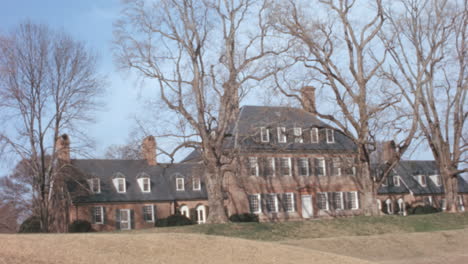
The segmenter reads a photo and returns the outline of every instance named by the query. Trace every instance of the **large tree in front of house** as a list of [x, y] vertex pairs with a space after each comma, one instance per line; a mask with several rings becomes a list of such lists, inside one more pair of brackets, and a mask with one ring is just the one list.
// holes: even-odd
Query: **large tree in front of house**
[[59, 231], [54, 225], [56, 220], [52, 211], [57, 209], [63, 198], [62, 193], [64, 189], [61, 170], [57, 152], [59, 135], [65, 131], [69, 133], [79, 133], [78, 127], [91, 118], [89, 114], [96, 106], [96, 96], [100, 93], [103, 82], [101, 77], [97, 73], [95, 55], [89, 52], [83, 43], [75, 40], [65, 33], [52, 30], [46, 26], [28, 22], [18, 26], [8, 35], [1, 39], [0, 46], [0, 106], [2, 123], [6, 124], [0, 131], [0, 141], [3, 154], [20, 161], [22, 177], [27, 177], [31, 185], [32, 213], [40, 217], [42, 232]]
[[199, 150], [206, 169], [205, 178], [210, 212], [207, 221], [211, 223], [223, 223], [228, 220], [225, 213], [222, 186], [225, 171], [233, 160], [223, 147], [231, 122], [237, 118], [240, 100], [255, 81], [261, 81], [269, 77], [281, 67], [281, 62], [274, 60], [275, 56], [288, 48], [288, 44], [273, 38], [270, 27], [266, 22], [266, 11], [272, 1], [234, 0], [219, 1], [207, 0], [160, 0], [156, 1], [132, 0], [127, 2], [122, 12], [122, 17], [115, 25], [115, 54], [121, 66], [135, 70], [154, 85], [159, 95], [161, 104], [165, 105], [169, 114], [175, 114], [174, 122], [182, 122], [190, 128], [192, 136], [173, 135], [182, 139], [182, 143], [174, 149], [192, 147]]
[[386, 77], [397, 85], [406, 100], [412, 101], [416, 97], [418, 104], [410, 104], [415, 111], [420, 113], [419, 124], [421, 130], [426, 139], [440, 170], [446, 195], [447, 211], [452, 212], [459, 211], [456, 204], [458, 191], [458, 178], [460, 174], [468, 172], [468, 130], [467, 123], [468, 113], [466, 108], [468, 101], [467, 95], [468, 91], [468, 0], [462, 0], [417, 0], [401, 0], [394, 3], [394, 10], [387, 10], [387, 18], [392, 27], [383, 38], [392, 60], [393, 68], [386, 72]]
[[[298, 99], [307, 111], [333, 123], [353, 141], [357, 148], [357, 174], [355, 181], [361, 195], [361, 203], [365, 214], [378, 214], [376, 196], [378, 188], [409, 146], [417, 129], [418, 124], [413, 116], [418, 117], [417, 113], [403, 111], [403, 107], [398, 106], [401, 102], [401, 95], [382, 81], [381, 73], [388, 57], [388, 53], [378, 36], [384, 32], [385, 20], [383, 5], [381, 0], [370, 1], [320, 0], [312, 4], [308, 1], [279, 1], [272, 12], [271, 21], [278, 31], [298, 41], [299, 45], [291, 56], [295, 58], [298, 63], [295, 69], [302, 74], [303, 78], [295, 79], [288, 75], [284, 78], [277, 76], [278, 87], [285, 95]], [[377, 176], [371, 172], [371, 154], [376, 148], [378, 131], [381, 126], [385, 130], [387, 138], [392, 139], [395, 145], [393, 153], [378, 171]], [[326, 100], [320, 101], [321, 108], [315, 106], [315, 95], [309, 96], [315, 88], [317, 94], [322, 94]], [[385, 120], [392, 113], [396, 120]], [[303, 86], [314, 86], [312, 88], [299, 89]]]

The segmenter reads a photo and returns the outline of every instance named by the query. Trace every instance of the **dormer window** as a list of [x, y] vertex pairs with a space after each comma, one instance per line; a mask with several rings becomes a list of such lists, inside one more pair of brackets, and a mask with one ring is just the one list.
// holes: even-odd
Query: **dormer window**
[[433, 182], [436, 186], [440, 186], [442, 185], [441, 176], [439, 175], [431, 175], [430, 177]]
[[142, 192], [148, 193], [151, 192], [151, 182], [149, 177], [142, 177], [137, 179], [139, 185]]
[[126, 183], [125, 178], [121, 177], [117, 177], [119, 178], [114, 178], [113, 181], [115, 187], [118, 193], [125, 193], [126, 191]]
[[318, 143], [319, 141], [319, 139], [318, 128], [312, 128], [311, 131], [311, 143]]
[[393, 185], [398, 187], [399, 185], [400, 187], [400, 176], [396, 175], [392, 177], [393, 179]]
[[295, 127], [294, 129], [294, 133], [295, 143], [303, 143], [302, 130], [300, 127]]
[[265, 127], [261, 127], [260, 130], [261, 137], [261, 141], [262, 143], [266, 143], [270, 141], [269, 133], [269, 129]]
[[196, 191], [200, 191], [201, 189], [201, 182], [199, 177], [193, 177], [192, 184], [193, 182], [193, 190]]
[[184, 191], [185, 189], [184, 178], [176, 178], [176, 190], [179, 191]]
[[415, 180], [422, 186], [425, 187], [427, 186], [426, 177], [425, 175], [418, 175], [414, 176]]
[[88, 180], [89, 187], [92, 193], [99, 193], [101, 192], [100, 185], [100, 179], [98, 178], [93, 178]]
[[286, 128], [284, 127], [279, 127], [277, 128], [278, 136], [278, 142], [281, 143], [285, 143], [287, 142], [286, 133]]
[[333, 143], [335, 142], [334, 135], [334, 130], [332, 129], [326, 129], [326, 137], [327, 143]]

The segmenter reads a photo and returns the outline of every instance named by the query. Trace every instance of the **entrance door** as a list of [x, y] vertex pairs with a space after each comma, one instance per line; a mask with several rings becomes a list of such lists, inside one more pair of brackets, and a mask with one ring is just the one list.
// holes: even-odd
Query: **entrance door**
[[130, 210], [128, 209], [122, 209], [124, 210], [120, 210], [120, 229], [123, 230], [127, 230], [131, 229], [131, 225]]
[[305, 218], [309, 218], [313, 217], [313, 211], [312, 200], [312, 196], [310, 195], [303, 195], [301, 196], [302, 212], [302, 217]]

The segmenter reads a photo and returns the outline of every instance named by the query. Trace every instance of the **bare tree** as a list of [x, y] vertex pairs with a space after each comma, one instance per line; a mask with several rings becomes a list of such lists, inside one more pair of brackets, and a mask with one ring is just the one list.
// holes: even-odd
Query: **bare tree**
[[[387, 59], [388, 52], [381, 43], [379, 37], [384, 28], [385, 22], [382, 0], [376, 0], [366, 6], [362, 2], [343, 0], [334, 1], [320, 0], [313, 8], [319, 7], [321, 12], [312, 14], [312, 8], [303, 1], [290, 0], [286, 3], [280, 1], [272, 15], [272, 20], [277, 30], [300, 41], [300, 48], [295, 50], [294, 58], [305, 67], [304, 81], [292, 83], [287, 80], [288, 76], [281, 82], [281, 74], [277, 79], [279, 89], [287, 96], [299, 100], [305, 110], [333, 123], [350, 138], [354, 141], [357, 148], [357, 167], [358, 171], [355, 181], [362, 196], [362, 206], [366, 214], [378, 214], [376, 199], [377, 189], [398, 162], [410, 144], [417, 129], [417, 122], [410, 120], [404, 130], [394, 129], [391, 135], [395, 142], [394, 153], [389, 158], [376, 176], [371, 173], [371, 165], [370, 154], [375, 148], [377, 137], [375, 129], [382, 125], [380, 119], [390, 111], [395, 112], [396, 106], [401, 100], [401, 95], [394, 92], [391, 87], [381, 82], [380, 73]], [[307, 95], [307, 90], [296, 87], [298, 83], [304, 86], [310, 86], [323, 94], [328, 94], [329, 104], [319, 110], [311, 100], [316, 100]], [[398, 119], [406, 117], [406, 121], [409, 115], [400, 115]]]
[[6, 149], [7, 153], [14, 155], [25, 163], [33, 188], [33, 213], [41, 217], [41, 227], [44, 232], [53, 231], [54, 218], [52, 212], [60, 202], [56, 199], [62, 195], [58, 192], [64, 191], [64, 181], [60, 179], [62, 163], [59, 159], [57, 142], [59, 135], [65, 131], [72, 133], [78, 131], [75, 126], [90, 120], [89, 111], [96, 108], [96, 96], [100, 93], [103, 82], [96, 72], [96, 58], [86, 50], [84, 44], [74, 40], [64, 33], [54, 32], [45, 26], [26, 23], [17, 27], [2, 43], [0, 59], [0, 106], [2, 110], [2, 121], [8, 121], [4, 131], [0, 131], [0, 141]]
[[260, 81], [270, 76], [281, 67], [279, 61], [273, 61], [274, 56], [288, 49], [288, 43], [271, 42], [270, 27], [265, 23], [266, 11], [270, 1], [232, 0], [220, 1], [204, 0], [200, 1], [182, 0], [170, 0], [150, 1], [134, 0], [128, 1], [123, 13], [123, 18], [116, 23], [115, 31], [116, 55], [121, 66], [136, 70], [145, 78], [152, 80], [158, 89], [161, 100], [168, 110], [189, 125], [194, 136], [183, 136], [183, 143], [176, 147], [175, 151], [183, 147], [191, 147], [199, 149], [206, 169], [205, 175], [210, 213], [207, 221], [211, 223], [222, 223], [227, 221], [224, 208], [223, 187], [223, 176], [232, 159], [226, 152], [224, 146], [231, 124], [237, 117], [240, 99], [245, 95], [253, 81]]
[[410, 104], [416, 111], [421, 113], [421, 118], [418, 119], [420, 128], [428, 143], [440, 170], [444, 185], [447, 202], [447, 212], [457, 212], [456, 200], [458, 189], [458, 182], [457, 177], [462, 173], [468, 171], [466, 167], [468, 146], [466, 121], [468, 114], [465, 108], [467, 104], [468, 48], [467, 36], [468, 12], [468, 1], [447, 1], [423, 0], [411, 1], [403, 0], [397, 2], [393, 9], [398, 11], [388, 10], [387, 15], [393, 29], [383, 38], [391, 56], [394, 65], [385, 75], [398, 86], [407, 101], [413, 101], [415, 97], [419, 103], [415, 104]]

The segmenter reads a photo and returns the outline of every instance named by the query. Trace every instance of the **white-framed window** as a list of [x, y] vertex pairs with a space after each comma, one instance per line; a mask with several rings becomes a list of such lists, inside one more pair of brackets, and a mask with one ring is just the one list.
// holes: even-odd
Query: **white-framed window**
[[277, 194], [273, 194], [275, 193], [271, 194], [266, 194], [266, 203], [267, 211], [270, 212], [274, 212], [272, 213], [278, 212], [278, 199]]
[[200, 177], [196, 176], [192, 176], [192, 186], [194, 191], [200, 191], [201, 189], [201, 184]]
[[103, 206], [94, 206], [92, 210], [92, 218], [93, 216], [92, 222], [96, 224], [104, 224], [104, 210]]
[[259, 176], [259, 171], [258, 158], [256, 157], [250, 157], [248, 158], [249, 164], [249, 175], [252, 176]]
[[341, 159], [338, 157], [336, 157], [332, 159], [332, 175], [337, 176], [341, 176]]
[[265, 162], [264, 171], [265, 176], [271, 177], [275, 176], [275, 158], [271, 157], [267, 157], [264, 161]]
[[291, 158], [289, 157], [282, 157], [284, 158], [280, 158], [281, 174], [283, 176], [290, 176], [292, 175], [291, 166]]
[[415, 180], [423, 187], [426, 187], [427, 186], [426, 177], [425, 175], [418, 175], [414, 176]]
[[139, 185], [142, 192], [147, 193], [151, 192], [151, 182], [149, 177], [140, 177], [142, 178], [138, 178], [137, 181]]
[[89, 179], [88, 182], [90, 190], [93, 193], [99, 193], [101, 192], [100, 183], [100, 179], [98, 178], [91, 178], [93, 179]]
[[120, 177], [118, 178], [114, 178], [113, 181], [115, 187], [118, 193], [125, 193], [126, 191], [126, 182], [125, 178]]
[[285, 212], [294, 212], [295, 210], [295, 206], [294, 193], [284, 193], [283, 196], [283, 207]]
[[318, 192], [317, 195], [317, 205], [318, 209], [323, 210], [329, 210], [328, 193], [324, 192]]
[[319, 137], [318, 128], [314, 127], [315, 128], [311, 128], [311, 143], [319, 143]]
[[261, 142], [264, 143], [270, 142], [270, 137], [269, 128], [263, 127], [261, 127], [260, 130], [261, 138]]
[[302, 128], [298, 127], [294, 127], [293, 131], [294, 135], [294, 142], [297, 143], [303, 143]]
[[440, 186], [442, 186], [442, 182], [441, 177], [440, 175], [433, 175], [429, 176], [432, 181], [435, 185], [439, 187]]
[[328, 129], [327, 127], [326, 132], [326, 137], [327, 143], [335, 143], [334, 132], [334, 130], [332, 129]]
[[309, 162], [307, 158], [299, 158], [299, 162], [298, 160], [299, 166], [299, 175], [302, 176], [309, 176]]
[[318, 176], [325, 176], [327, 175], [326, 170], [325, 159], [323, 158], [316, 158], [315, 161], [315, 174]]
[[278, 127], [277, 130], [278, 138], [278, 142], [281, 143], [285, 143], [287, 142], [286, 129], [285, 127]]
[[399, 187], [401, 183], [401, 179], [400, 176], [396, 175], [395, 175], [393, 176], [392, 177], [393, 181], [393, 185], [398, 187], [398, 185]]
[[206, 213], [205, 206], [203, 205], [199, 205], [196, 207], [196, 211], [197, 215], [196, 220], [197, 224], [202, 224], [206, 222]]
[[352, 192], [347, 192], [347, 207], [352, 210], [356, 210], [359, 209], [359, 201], [358, 192], [356, 191]]
[[404, 200], [401, 198], [397, 200], [398, 204], [399, 210], [398, 214], [402, 215], [406, 215], [406, 208]]
[[123, 230], [130, 230], [131, 228], [131, 214], [130, 209], [121, 209], [120, 211], [119, 209], [120, 219], [120, 229]]
[[432, 196], [425, 196], [423, 200], [425, 205], [433, 206], [431, 205], [433, 205], [433, 201]]
[[442, 204], [440, 206], [443, 212], [444, 211], [446, 210], [446, 203], [447, 205], [446, 200], [447, 199], [443, 198], [440, 203]]
[[387, 214], [393, 214], [393, 204], [391, 200], [389, 199], [387, 199], [385, 203], [386, 203], [387, 210]]
[[181, 214], [182, 215], [188, 218], [190, 218], [190, 211], [187, 205], [182, 205], [179, 210]]
[[143, 208], [143, 218], [145, 222], [154, 222], [154, 206], [152, 205], [144, 205]]
[[464, 203], [462, 195], [458, 195], [457, 198], [457, 203], [458, 209], [460, 212], [464, 212], [465, 210]]
[[184, 178], [176, 178], [176, 191], [184, 191], [185, 189], [185, 187]]
[[261, 213], [261, 198], [260, 194], [252, 194], [248, 196], [249, 202], [249, 206], [251, 214], [252, 213]]
[[338, 210], [342, 210], [344, 209], [344, 205], [343, 192], [334, 192], [333, 195], [333, 203], [334, 209]]

